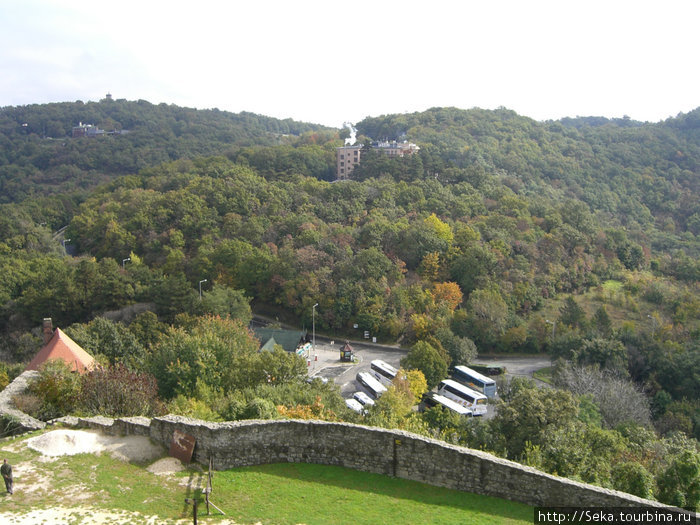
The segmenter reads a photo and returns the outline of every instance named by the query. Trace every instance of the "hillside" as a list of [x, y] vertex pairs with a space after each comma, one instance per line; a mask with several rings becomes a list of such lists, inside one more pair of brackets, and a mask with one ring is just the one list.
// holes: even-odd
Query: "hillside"
[[[99, 102], [75, 102], [0, 108], [0, 203], [16, 202], [32, 196], [63, 193], [78, 190], [84, 191], [116, 176], [136, 173], [143, 168], [182, 158], [222, 154], [231, 148], [258, 144], [269, 145], [284, 143], [285, 137], [328, 130], [320, 126], [272, 118], [245, 112], [237, 114], [216, 110], [199, 110], [163, 104], [155, 105], [143, 100], [135, 101], [103, 99]], [[106, 132], [129, 131], [125, 134], [72, 138], [72, 130], [81, 123], [92, 125]]]
[[[539, 123], [506, 110], [436, 108], [421, 113], [373, 118], [357, 124], [361, 142], [382, 138], [414, 141], [421, 149], [413, 156], [390, 158], [367, 147], [350, 181], [332, 182], [335, 148], [343, 143], [344, 131], [308, 129], [302, 123], [281, 131], [279, 121], [117, 101], [87, 106], [141, 108], [170, 132], [169, 149], [154, 146], [153, 129], [122, 117], [118, 125], [135, 127], [125, 135], [60, 140], [75, 151], [75, 158], [41, 161], [38, 152], [59, 146], [57, 140], [5, 132], [3, 156], [15, 156], [1, 168], [15, 177], [16, 201], [0, 205], [0, 334], [4, 360], [21, 363], [37, 351], [40, 320], [49, 316], [77, 342], [114, 367], [89, 386], [71, 384], [72, 394], [51, 402], [26, 401], [44, 418], [85, 409], [85, 388], [104, 383], [118, 390], [128, 370], [144, 388], [144, 411], [175, 410], [209, 419], [293, 417], [340, 418], [430, 434], [583, 480], [685, 504], [697, 496], [690, 487], [677, 488], [673, 471], [700, 458], [696, 438], [700, 436], [700, 221], [698, 110], [658, 124], [585, 118]], [[307, 385], [305, 363], [293, 355], [257, 353], [258, 343], [246, 329], [253, 310], [340, 339], [366, 331], [381, 342], [400, 343], [408, 353], [401, 366], [422, 373], [423, 389], [435, 387], [451, 365], [471, 363], [478, 353], [539, 353], [562, 359], [553, 373], [557, 391], [543, 393], [518, 382], [502, 391], [503, 408], [492, 421], [464, 423], [433, 412], [413, 413], [413, 389], [405, 387], [364, 416], [351, 414], [332, 385]], [[191, 115], [190, 133], [174, 134], [174, 115]], [[116, 144], [129, 144], [122, 161], [110, 161]], [[42, 197], [31, 198], [44, 179], [56, 182]], [[587, 450], [567, 462], [570, 450]], [[634, 475], [641, 484], [627, 487]]]
[[464, 111], [451, 108], [435, 108], [422, 113], [369, 118], [356, 125], [360, 133], [392, 140], [407, 136], [428, 149], [422, 156], [424, 170], [447, 182], [463, 180], [476, 170], [494, 174], [499, 182], [521, 195], [547, 197], [558, 200], [568, 198], [585, 202], [606, 226], [622, 227], [664, 250], [672, 238], [685, 246], [691, 245], [696, 255], [697, 244], [684, 242], [685, 232], [700, 235], [700, 108], [658, 124], [641, 123], [624, 119], [568, 119], [540, 123], [506, 110], [489, 111], [477, 110]]

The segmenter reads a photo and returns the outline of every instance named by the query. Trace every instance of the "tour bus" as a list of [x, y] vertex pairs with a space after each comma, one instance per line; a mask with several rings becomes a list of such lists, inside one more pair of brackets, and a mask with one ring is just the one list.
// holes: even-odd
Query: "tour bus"
[[483, 394], [473, 390], [455, 381], [449, 379], [445, 379], [438, 384], [438, 394], [442, 395], [472, 410], [474, 416], [481, 416], [485, 414], [487, 410], [487, 397]]
[[423, 401], [426, 407], [431, 408], [435, 406], [441, 406], [460, 415], [469, 416], [473, 416], [472, 410], [461, 405], [442, 395], [433, 393], [429, 393], [424, 397]]
[[346, 406], [354, 411], [358, 413], [363, 413], [364, 409], [362, 404], [355, 399], [351, 398], [345, 400]]
[[453, 379], [473, 389], [480, 391], [488, 397], [495, 397], [496, 393], [496, 382], [492, 379], [481, 374], [472, 369], [465, 366], [456, 366], [452, 375]]
[[398, 371], [397, 369], [385, 362], [381, 360], [373, 360], [371, 363], [370, 369], [373, 376], [383, 384], [386, 385], [390, 385], [392, 382]]
[[368, 372], [359, 372], [356, 377], [357, 381], [365, 387], [374, 398], [379, 398], [387, 389], [376, 379]]
[[361, 391], [358, 391], [353, 394], [353, 398], [358, 401], [358, 402], [364, 406], [369, 406], [374, 405], [374, 401], [366, 393]]

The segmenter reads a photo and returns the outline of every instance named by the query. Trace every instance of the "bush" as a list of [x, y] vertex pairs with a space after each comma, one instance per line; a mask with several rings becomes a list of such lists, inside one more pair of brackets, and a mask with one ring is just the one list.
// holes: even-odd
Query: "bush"
[[137, 416], [149, 416], [158, 415], [163, 412], [163, 407], [157, 395], [157, 386], [155, 378], [149, 374], [132, 372], [123, 365], [118, 364], [114, 366], [94, 370], [82, 376], [79, 403], [80, 410], [92, 414], [97, 414], [112, 417]]
[[71, 371], [70, 367], [62, 360], [55, 359], [47, 362], [39, 368], [39, 377], [29, 387], [29, 391], [37, 396], [42, 402], [40, 407], [35, 417], [44, 421], [64, 416], [70, 413], [74, 408], [80, 391], [79, 376]]
[[613, 487], [618, 490], [643, 498], [650, 499], [653, 497], [654, 489], [654, 482], [653, 477], [645, 467], [639, 463], [627, 461], [613, 465], [611, 473]]
[[211, 407], [207, 402], [194, 398], [187, 397], [179, 395], [168, 403], [168, 412], [170, 413], [206, 421], [223, 421], [222, 417], [215, 411]]
[[29, 393], [25, 393], [13, 397], [12, 402], [17, 409], [26, 414], [35, 418], [40, 419], [41, 410], [43, 403], [42, 399], [35, 394]]

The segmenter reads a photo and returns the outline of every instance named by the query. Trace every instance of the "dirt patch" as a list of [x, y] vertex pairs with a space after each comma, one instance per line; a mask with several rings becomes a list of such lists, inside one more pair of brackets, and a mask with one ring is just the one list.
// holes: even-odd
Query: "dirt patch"
[[47, 457], [54, 457], [87, 453], [97, 454], [107, 452], [117, 459], [125, 461], [141, 463], [154, 460], [164, 454], [164, 448], [154, 444], [146, 436], [107, 436], [98, 432], [77, 430], [59, 429], [27, 440], [27, 446]]
[[151, 473], [158, 475], [164, 475], [177, 472], [184, 470], [184, 466], [182, 465], [181, 461], [176, 458], [169, 457], [158, 460], [146, 468]]
[[[153, 462], [146, 469], [156, 475], [166, 475], [184, 470], [182, 463], [177, 458], [163, 457], [165, 449], [143, 436], [107, 436], [95, 431], [71, 430], [58, 429], [17, 443], [11, 449], [16, 452], [21, 451], [25, 446], [43, 455], [30, 461], [15, 464], [16, 492], [38, 494], [50, 492], [55, 476], [44, 472], [33, 463], [58, 461], [61, 456], [85, 453], [98, 454], [105, 452], [120, 460], [141, 463]], [[0, 512], [0, 523], [11, 525], [27, 525], [46, 524], [57, 525], [83, 523], [102, 525], [140, 524], [153, 525], [167, 524], [172, 525], [192, 524], [192, 519], [167, 519], [124, 511], [106, 511], [85, 505], [79, 506], [32, 510], [25, 513], [17, 512]], [[73, 486], [63, 497], [79, 504], [83, 500], [88, 499], [93, 495], [88, 484], [81, 483]], [[203, 472], [199, 471], [183, 482], [202, 489], [204, 479]], [[215, 522], [220, 525], [237, 525], [234, 521], [217, 517]], [[200, 517], [201, 523], [208, 523], [208, 518]]]

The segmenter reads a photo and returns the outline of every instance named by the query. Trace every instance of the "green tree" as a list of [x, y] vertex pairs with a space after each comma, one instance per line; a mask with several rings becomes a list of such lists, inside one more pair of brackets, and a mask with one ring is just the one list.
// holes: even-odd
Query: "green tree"
[[202, 309], [205, 314], [222, 316], [240, 320], [244, 324], [249, 324], [252, 318], [252, 314], [249, 301], [250, 301], [241, 290], [234, 290], [223, 285], [215, 283], [212, 289], [203, 294], [202, 303]]
[[149, 361], [150, 372], [157, 378], [160, 395], [168, 399], [180, 394], [191, 397], [196, 394], [198, 380], [211, 389], [221, 389], [224, 393], [253, 384], [261, 379], [262, 372], [259, 367], [258, 342], [247, 329], [239, 321], [214, 317], [196, 318], [189, 329], [171, 327], [155, 347]]
[[612, 479], [612, 484], [615, 489], [646, 499], [652, 499], [654, 494], [654, 479], [652, 475], [641, 463], [630, 461], [613, 464], [611, 471]]
[[606, 310], [605, 306], [600, 306], [596, 311], [591, 321], [592, 327], [600, 338], [610, 338], [613, 334], [612, 322]]
[[39, 367], [39, 377], [29, 386], [29, 390], [39, 398], [40, 402], [39, 412], [36, 416], [43, 420], [50, 420], [70, 414], [76, 405], [80, 390], [79, 376], [71, 371], [70, 366], [60, 359], [51, 359]]
[[420, 370], [423, 374], [427, 383], [428, 389], [432, 389], [443, 379], [447, 377], [447, 364], [438, 351], [428, 343], [423, 341], [418, 341], [401, 361], [401, 367], [407, 370]]
[[559, 322], [564, 325], [570, 326], [573, 328], [580, 328], [584, 325], [586, 317], [585, 312], [571, 295], [566, 298], [564, 305], [560, 309]]
[[500, 406], [493, 421], [496, 428], [505, 437], [508, 457], [516, 460], [521, 457], [525, 451], [527, 442], [533, 445], [542, 445], [546, 440], [547, 436], [557, 429], [565, 427], [577, 417], [578, 405], [576, 400], [571, 393], [559, 390], [539, 389], [535, 387], [519, 388], [510, 401]]
[[98, 317], [86, 324], [74, 324], [66, 329], [66, 333], [85, 350], [94, 356], [100, 354], [106, 356], [111, 364], [121, 363], [131, 369], [142, 369], [145, 364], [146, 352], [130, 329], [120, 323], [111, 321], [102, 317]]
[[666, 504], [695, 510], [700, 502], [700, 453], [696, 450], [684, 450], [678, 455], [672, 458], [666, 468], [657, 479], [658, 489], [658, 499]]

